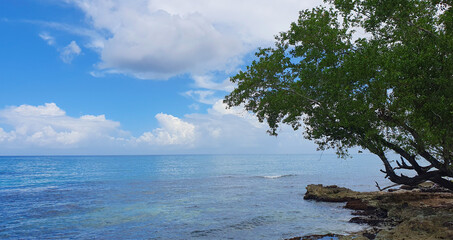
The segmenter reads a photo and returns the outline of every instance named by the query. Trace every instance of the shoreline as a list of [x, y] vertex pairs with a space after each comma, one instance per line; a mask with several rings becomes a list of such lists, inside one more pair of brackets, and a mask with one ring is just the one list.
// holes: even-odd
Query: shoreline
[[353, 210], [352, 215], [354, 215], [349, 222], [368, 225], [367, 229], [362, 231], [345, 235], [340, 235], [332, 233], [324, 235], [315, 235], [290, 238], [286, 240], [307, 240], [332, 239], [347, 240], [351, 239], [360, 240], [374, 239], [379, 240], [389, 239], [400, 240], [406, 239], [417, 240], [453, 239], [453, 192], [442, 189], [433, 184], [427, 183], [411, 189], [402, 189], [385, 191], [365, 192], [358, 192], [345, 188], [334, 185], [330, 186], [316, 185], [308, 185], [304, 200], [324, 202], [345, 202], [344, 208]]

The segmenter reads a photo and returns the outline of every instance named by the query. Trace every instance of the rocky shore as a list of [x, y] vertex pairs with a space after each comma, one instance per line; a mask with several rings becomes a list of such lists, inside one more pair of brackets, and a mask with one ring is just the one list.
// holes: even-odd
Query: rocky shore
[[345, 208], [354, 210], [353, 215], [356, 215], [349, 222], [361, 224], [366, 224], [370, 227], [361, 232], [355, 233], [345, 236], [336, 235], [332, 234], [320, 236], [318, 235], [292, 238], [291, 240], [298, 240], [335, 239], [344, 240], [348, 239], [363, 240], [371, 239], [382, 240], [423, 240], [446, 239], [453, 239], [453, 193], [442, 189], [433, 184], [425, 184], [415, 188], [407, 189], [400, 189], [386, 192], [382, 191], [370, 192], [356, 192], [349, 189], [336, 186], [308, 185], [304, 199], [311, 200], [329, 202], [345, 202]]

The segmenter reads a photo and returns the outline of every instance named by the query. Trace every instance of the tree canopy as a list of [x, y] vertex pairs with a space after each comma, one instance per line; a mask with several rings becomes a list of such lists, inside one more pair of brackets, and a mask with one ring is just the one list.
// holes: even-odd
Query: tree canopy
[[[334, 148], [341, 157], [347, 155], [347, 149], [359, 146], [378, 156], [384, 163], [383, 173], [394, 183], [413, 185], [429, 180], [453, 190], [453, 82], [453, 13], [452, 0], [329, 0], [327, 6], [301, 11], [298, 20], [290, 25], [290, 29], [277, 35], [275, 46], [261, 49], [256, 53], [257, 58], [245, 71], [241, 71], [230, 79], [238, 86], [223, 100], [229, 107], [243, 105], [249, 111], [254, 112], [260, 121], [267, 121], [270, 135], [277, 135], [280, 124], [289, 124], [296, 130], [303, 126], [305, 138], [316, 141], [320, 149]], [[412, 170], [414, 174], [401, 175], [400, 169]], [[400, 159], [391, 159], [398, 154]]]

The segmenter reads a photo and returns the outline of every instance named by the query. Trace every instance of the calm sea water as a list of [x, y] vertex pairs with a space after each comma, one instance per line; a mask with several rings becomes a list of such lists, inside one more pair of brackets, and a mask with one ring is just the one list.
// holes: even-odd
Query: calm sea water
[[169, 156], [92, 156], [0, 157], [0, 239], [279, 239], [310, 234], [341, 233], [360, 230], [361, 226], [348, 223], [351, 216], [349, 211], [342, 208], [342, 204], [313, 202], [303, 200], [306, 185], [316, 183], [341, 185], [357, 190], [375, 190], [374, 181], [386, 184], [379, 170], [381, 164], [376, 157], [369, 155], [359, 155], [347, 160], [337, 159], [335, 155], [191, 155]]

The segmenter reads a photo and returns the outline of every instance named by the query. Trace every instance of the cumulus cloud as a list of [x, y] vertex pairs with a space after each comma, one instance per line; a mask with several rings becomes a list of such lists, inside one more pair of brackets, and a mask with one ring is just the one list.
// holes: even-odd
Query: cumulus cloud
[[[0, 154], [22, 154], [26, 152], [48, 154], [160, 154], [195, 153], [290, 153], [313, 152], [315, 148], [313, 144], [303, 140], [300, 132], [295, 132], [288, 127], [283, 127], [278, 138], [267, 136], [265, 124], [259, 123], [255, 117], [240, 107], [225, 109], [225, 105], [221, 101], [217, 101], [205, 114], [189, 114], [180, 118], [164, 113], [160, 113], [155, 116], [159, 126], [135, 137], [126, 131], [121, 129], [119, 122], [107, 119], [104, 115], [85, 115], [78, 117], [71, 117], [54, 103], [47, 103], [39, 106], [25, 105], [8, 107], [0, 111]], [[3, 123], [8, 125], [10, 130], [5, 130]]]
[[7, 110], [1, 112], [0, 114], [4, 114], [4, 117], [9, 118], [13, 118], [19, 116], [30, 117], [34, 116], [39, 117], [54, 117], [63, 116], [67, 113], [61, 109], [54, 103], [45, 103], [44, 105], [36, 106], [27, 105], [23, 105], [16, 107], [12, 107]]
[[11, 141], [15, 139], [15, 134], [13, 132], [9, 133], [7, 132], [2, 128], [0, 128], [0, 143], [6, 141]]
[[4, 141], [6, 139], [7, 133], [2, 129], [4, 128], [0, 128], [0, 142]]
[[70, 44], [69, 44], [60, 51], [60, 57], [64, 63], [71, 63], [73, 59], [81, 53], [81, 49], [75, 41], [71, 41]]
[[77, 118], [70, 117], [54, 103], [48, 103], [38, 106], [25, 105], [10, 107], [0, 111], [0, 119], [5, 123], [12, 126], [14, 130], [7, 133], [2, 129], [0, 132], [1, 139], [10, 138], [14, 137], [17, 142], [28, 143], [43, 146], [55, 146], [55, 147], [74, 144], [87, 140], [102, 138], [111, 133], [118, 131], [119, 123], [114, 121], [107, 120], [104, 115], [95, 116], [87, 115]]
[[180, 145], [192, 146], [196, 138], [196, 126], [171, 115], [162, 113], [155, 115], [160, 127], [148, 132], [143, 133], [140, 137], [135, 138], [120, 129], [120, 123], [118, 122], [106, 119], [104, 115], [84, 115], [77, 118], [67, 116], [65, 111], [60, 108], [54, 103], [46, 103], [43, 105], [34, 106], [30, 105], [24, 105], [8, 107], [0, 111], [0, 121], [8, 125], [12, 126], [12, 130], [8, 132], [0, 127], [0, 142], [15, 141], [14, 147], [18, 147], [22, 144], [27, 144], [33, 146], [58, 148], [63, 147], [76, 147], [94, 142], [108, 141], [117, 145], [122, 143], [124, 148], [133, 148], [135, 143], [146, 143], [153, 146]]
[[270, 0], [220, 0], [216, 1], [206, 0], [183, 1], [179, 0], [136, 0], [132, 1], [110, 0], [66, 0], [73, 3], [85, 13], [91, 26], [99, 33], [107, 32], [101, 40], [98, 36], [92, 46], [101, 46], [100, 55], [101, 61], [97, 66], [102, 70], [112, 73], [123, 73], [146, 79], [165, 78], [184, 73], [191, 73], [197, 75], [216, 70], [226, 71], [234, 69], [241, 61], [242, 56], [262, 44], [272, 41], [275, 34], [288, 28], [290, 23], [297, 19], [298, 11], [319, 4], [320, 0], [309, 1], [287, 0], [278, 1]]
[[195, 126], [176, 117], [166, 114], [160, 113], [155, 116], [161, 127], [153, 130], [152, 132], [146, 132], [141, 136], [137, 140], [137, 142], [144, 142], [152, 144], [161, 145], [190, 145], [194, 143], [195, 139]]

